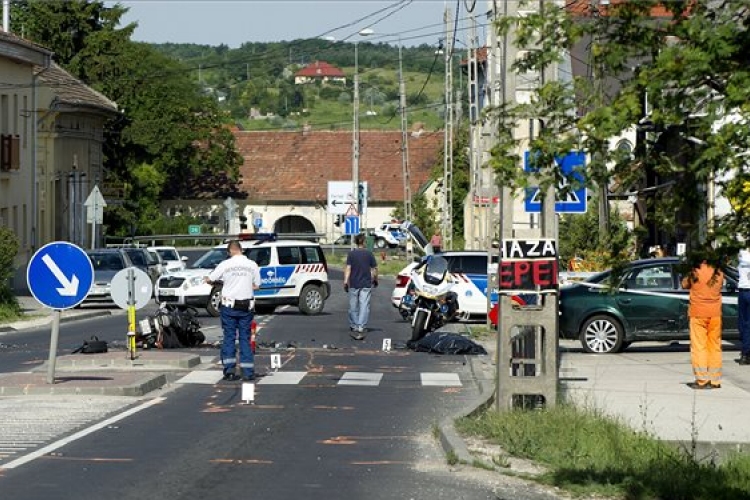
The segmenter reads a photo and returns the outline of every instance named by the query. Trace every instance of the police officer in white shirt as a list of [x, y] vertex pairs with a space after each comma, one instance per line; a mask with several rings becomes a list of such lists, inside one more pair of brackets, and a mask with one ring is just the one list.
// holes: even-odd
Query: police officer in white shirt
[[[251, 381], [255, 379], [254, 358], [250, 345], [251, 325], [254, 315], [254, 291], [260, 288], [260, 274], [258, 264], [244, 256], [240, 242], [232, 239], [227, 246], [229, 258], [218, 265], [204, 280], [210, 284], [222, 283], [220, 314], [223, 333], [223, 342], [221, 350], [221, 358], [223, 366], [224, 380], [235, 381], [241, 378], [245, 381]], [[239, 336], [241, 377], [236, 372], [236, 355], [235, 340]]]

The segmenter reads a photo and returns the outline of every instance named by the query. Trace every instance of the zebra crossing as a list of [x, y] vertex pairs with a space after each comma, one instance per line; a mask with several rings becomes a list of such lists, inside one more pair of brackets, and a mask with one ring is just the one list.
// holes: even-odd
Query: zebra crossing
[[[334, 384], [338, 386], [364, 386], [375, 387], [392, 383], [413, 383], [425, 387], [461, 387], [462, 383], [458, 374], [450, 372], [391, 373], [350, 371], [343, 371]], [[314, 374], [304, 371], [273, 371], [254, 382], [258, 385], [304, 385], [308, 382], [320, 378], [320, 374]], [[220, 370], [202, 370], [191, 372], [175, 382], [179, 384], [199, 384], [214, 385], [221, 381], [223, 374]]]
[[94, 396], [83, 398], [79, 396], [64, 397], [58, 396], [43, 397], [9, 397], [0, 399], [0, 413], [3, 417], [0, 429], [0, 469], [10, 467], [6, 461], [29, 452], [60, 436], [68, 434], [133, 404], [133, 399], [128, 397]]

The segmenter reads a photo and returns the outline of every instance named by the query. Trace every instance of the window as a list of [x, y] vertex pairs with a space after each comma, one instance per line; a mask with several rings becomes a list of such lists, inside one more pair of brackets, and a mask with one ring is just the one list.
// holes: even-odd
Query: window
[[303, 263], [322, 263], [323, 261], [322, 251], [316, 247], [303, 247]]
[[667, 265], [652, 267], [644, 267], [631, 270], [625, 277], [625, 284], [627, 288], [634, 289], [670, 289], [674, 288], [671, 266]]
[[138, 266], [147, 266], [148, 264], [147, 259], [142, 251], [137, 250], [135, 251], [129, 251], [127, 252], [131, 259], [133, 263]]
[[251, 260], [255, 261], [258, 266], [266, 266], [270, 264], [271, 254], [271, 248], [252, 248], [246, 251], [246, 256]]
[[168, 249], [159, 249], [157, 251], [164, 261], [165, 260], [180, 260], [178, 259], [176, 251]]
[[455, 273], [486, 275], [488, 270], [487, 261], [487, 257], [484, 255], [465, 255], [463, 256], [452, 256], [446, 257], [449, 263], [450, 272]]
[[277, 247], [278, 257], [280, 265], [293, 265], [301, 263], [301, 258], [300, 251], [299, 247]]

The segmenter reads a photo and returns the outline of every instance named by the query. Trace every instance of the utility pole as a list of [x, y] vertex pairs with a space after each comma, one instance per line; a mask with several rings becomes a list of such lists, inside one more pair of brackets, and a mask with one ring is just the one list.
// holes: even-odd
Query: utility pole
[[[556, 287], [540, 290], [543, 284], [536, 281], [533, 290], [527, 289], [537, 299], [535, 304], [519, 308], [513, 307], [511, 290], [499, 294], [498, 331], [497, 335], [496, 410], [503, 411], [519, 407], [528, 408], [551, 407], [556, 405], [558, 384], [558, 312]], [[503, 34], [498, 53], [501, 69], [500, 93], [503, 107], [515, 107], [520, 99], [527, 100], [533, 89], [525, 90], [511, 67], [520, 50], [539, 50], [539, 40], [530, 47], [517, 47], [515, 28], [511, 27], [509, 31]], [[532, 243], [542, 241], [553, 246], [552, 260], [556, 261], [557, 236], [555, 206], [555, 186], [550, 186], [543, 194], [542, 208], [540, 216], [541, 226], [533, 231], [529, 228], [527, 239]], [[522, 243], [514, 226], [516, 201], [509, 186], [502, 186], [500, 221], [501, 252], [500, 268], [508, 269], [509, 257], [503, 254], [507, 245]], [[528, 135], [524, 135], [524, 128], [519, 124], [510, 129], [517, 144], [515, 151], [505, 151], [506, 155], [515, 153], [518, 158], [517, 168], [522, 169], [521, 159], [525, 150], [530, 148], [533, 132], [532, 126], [528, 126]], [[518, 1], [502, 0], [502, 13], [495, 13], [505, 18], [518, 18]], [[538, 85], [556, 77], [556, 64], [548, 64], [539, 70]], [[544, 19], [545, 0], [538, 0], [538, 13]], [[546, 116], [535, 116], [531, 121], [538, 120], [543, 128]], [[500, 289], [498, 277], [492, 276], [492, 282]], [[494, 11], [495, 1], [488, 0], [489, 8]], [[512, 125], [499, 121], [498, 127], [507, 127]], [[524, 260], [532, 259], [530, 254]], [[556, 3], [552, 8], [560, 8]]]
[[401, 146], [402, 158], [403, 190], [404, 188], [404, 208], [405, 220], [412, 221], [412, 208], [409, 167], [408, 158], [408, 129], [406, 110], [406, 94], [402, 63], [402, 47], [399, 43], [399, 83], [400, 105], [402, 140]]
[[470, 172], [470, 183], [468, 207], [469, 215], [464, 219], [468, 221], [465, 240], [466, 249], [476, 249], [477, 212], [475, 204], [478, 188], [478, 174], [479, 136], [478, 123], [480, 111], [479, 104], [478, 67], [476, 41], [476, 19], [472, 13], [470, 20], [470, 30], [468, 44], [468, 82], [469, 104], [470, 138], [469, 146]]
[[[354, 86], [353, 95], [353, 132], [352, 179], [353, 183], [352, 188], [352, 195], [356, 211], [356, 215], [360, 216], [359, 195], [359, 161], [360, 153], [359, 120], [359, 84], [358, 61], [358, 44], [355, 40], [354, 44], [355, 54], [355, 68], [353, 86]], [[352, 248], [354, 248], [354, 238], [352, 238]]]
[[[490, 29], [488, 36], [486, 64], [487, 69], [486, 98], [492, 108], [497, 109], [501, 104], [502, 83], [498, 75], [502, 74], [498, 67], [501, 59], [496, 29]], [[492, 168], [487, 168], [482, 170], [486, 173], [488, 190], [487, 194], [488, 198], [487, 210], [485, 214], [486, 218], [486, 235], [485, 246], [488, 256], [488, 262], [493, 262], [493, 256], [499, 261], [499, 250], [494, 249], [492, 243], [498, 226], [497, 222], [500, 216], [499, 209], [499, 193], [495, 181]], [[483, 129], [484, 151], [489, 152], [498, 140], [498, 120], [491, 117], [494, 115], [486, 115]], [[488, 286], [486, 294], [488, 315], [485, 326], [491, 326], [489, 315], [492, 305], [492, 287]], [[497, 7], [495, 2], [489, 2], [490, 26], [494, 23], [497, 17]], [[495, 196], [498, 192], [498, 206], [495, 205]], [[500, 238], [498, 229], [498, 238]]]
[[446, 34], [444, 51], [445, 55], [445, 86], [444, 90], [445, 100], [444, 154], [443, 186], [441, 230], [444, 248], [449, 250], [453, 249], [453, 151], [454, 129], [453, 90], [453, 54], [454, 44], [453, 39], [451, 10], [446, 7], [444, 18], [446, 26]]

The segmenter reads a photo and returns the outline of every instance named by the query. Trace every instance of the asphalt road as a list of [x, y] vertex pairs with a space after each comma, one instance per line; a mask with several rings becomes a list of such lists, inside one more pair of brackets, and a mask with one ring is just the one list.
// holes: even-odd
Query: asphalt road
[[[68, 436], [77, 437], [56, 450], [13, 469], [3, 470], [0, 449], [0, 491], [4, 497], [20, 500], [56, 498], [84, 499], [117, 498], [200, 499], [210, 496], [238, 496], [268, 499], [426, 499], [555, 498], [534, 487], [520, 486], [512, 479], [505, 483], [469, 467], [461, 472], [449, 467], [433, 435], [435, 424], [475, 403], [479, 389], [463, 356], [434, 356], [401, 348], [409, 337], [409, 325], [401, 320], [388, 301], [392, 285], [387, 280], [375, 291], [369, 336], [363, 341], [353, 341], [349, 335], [340, 271], [331, 270], [333, 293], [322, 315], [305, 317], [294, 307], [279, 308], [274, 315], [259, 316], [261, 346], [276, 346], [259, 350], [256, 360], [259, 372], [270, 371], [271, 356], [278, 353], [283, 367], [255, 384], [253, 403], [243, 400], [242, 384], [215, 381], [221, 367], [214, 365], [201, 373], [215, 376], [211, 383], [173, 383], [167, 389], [120, 406], [113, 412], [97, 399], [91, 405], [102, 405], [100, 413], [74, 417], [82, 420], [62, 436], [40, 435], [38, 445]], [[27, 370], [47, 359], [48, 328], [2, 336], [0, 371]], [[120, 311], [114, 316], [61, 325], [60, 354], [68, 352], [93, 333], [117, 345], [124, 337], [126, 318]], [[219, 320], [203, 314], [200, 319], [209, 341], [220, 338]], [[198, 349], [202, 356], [217, 358], [218, 348], [207, 346]], [[73, 418], [63, 407], [55, 407], [55, 419]], [[394, 349], [383, 352], [383, 340], [389, 338]], [[106, 417], [113, 420], [105, 426], [92, 427]], [[34, 432], [33, 422], [26, 431], [26, 442]], [[149, 314], [153, 305], [138, 314]]]

